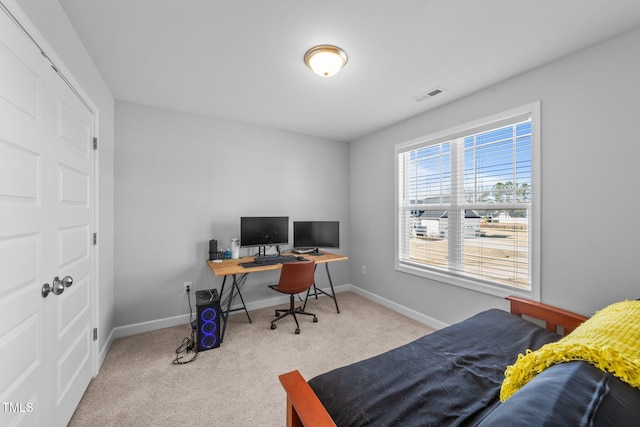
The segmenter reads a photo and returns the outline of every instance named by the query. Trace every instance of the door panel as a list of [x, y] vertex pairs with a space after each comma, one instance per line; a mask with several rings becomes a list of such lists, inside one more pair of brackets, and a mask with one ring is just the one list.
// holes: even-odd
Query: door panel
[[71, 408], [71, 412], [66, 420], [69, 420], [85, 389], [80, 389], [81, 393], [78, 393], [77, 385], [79, 380], [88, 384], [88, 382], [92, 376], [86, 377], [85, 366], [89, 364], [90, 360], [90, 325], [86, 325], [82, 330], [68, 346], [59, 357], [57, 363], [57, 384], [55, 396], [58, 398], [56, 404], [58, 408], [67, 408], [67, 400], [72, 399], [76, 396], [79, 398]]
[[92, 128], [91, 123], [87, 121], [88, 117], [84, 114], [76, 114], [74, 110], [85, 108], [78, 102], [72, 103], [76, 105], [67, 105], [64, 101], [60, 100], [58, 107], [59, 111], [59, 129], [61, 138], [69, 144], [86, 158], [89, 159], [89, 155], [91, 150], [89, 144], [92, 138]]
[[[93, 269], [94, 251], [91, 238], [94, 227], [93, 177], [94, 171], [92, 143], [94, 128], [94, 115], [59, 75], [27, 36], [0, 9], [0, 278], [0, 359], [3, 363], [0, 369], [0, 425], [66, 425], [90, 381], [93, 371], [92, 331]], [[57, 293], [43, 293], [43, 284], [53, 285], [55, 276], [60, 279], [71, 276], [74, 282]]]
[[[0, 251], [0, 273], [5, 280], [0, 280], [0, 359], [6, 368], [0, 369], [0, 401], [19, 405], [12, 411], [0, 410], [0, 425], [41, 425], [50, 411], [50, 406], [46, 401], [46, 388], [50, 380], [44, 355], [47, 338], [46, 302], [39, 293], [44, 280], [45, 264], [45, 232], [43, 228], [43, 156], [46, 151], [46, 134], [43, 114], [48, 100], [44, 91], [50, 68], [40, 53], [5, 14], [0, 10]], [[30, 413], [27, 404], [32, 404]]]
[[65, 205], [74, 205], [84, 207], [89, 207], [90, 176], [85, 173], [73, 169], [64, 165], [60, 165], [61, 196], [60, 202]]
[[78, 226], [59, 230], [60, 263], [57, 270], [61, 271], [68, 267], [68, 266], [80, 261], [85, 260], [90, 256], [89, 252], [90, 230], [86, 225], [80, 225]]
[[43, 382], [44, 364], [42, 358], [42, 342], [44, 338], [41, 334], [42, 315], [34, 312], [31, 316], [25, 317], [19, 325], [0, 338], [0, 350], [5, 366], [11, 366], [11, 369], [2, 369], [0, 376], [0, 384], [10, 384], [3, 392], [2, 402], [17, 403], [22, 411], [8, 411], [4, 408], [0, 416], [0, 420], [8, 426], [18, 425], [22, 426], [35, 425], [44, 425], [43, 421], [46, 414], [34, 410], [28, 411], [30, 404], [32, 408], [45, 407], [46, 403], [43, 401], [44, 390], [37, 386]]
[[[28, 123], [33, 127], [37, 127], [39, 112], [40, 87], [39, 80], [39, 67], [34, 64], [40, 58], [26, 58], [17, 55], [4, 43], [0, 42], [0, 62], [3, 66], [0, 70], [0, 106]], [[14, 31], [15, 27], [3, 13], [3, 25], [12, 26], [3, 35], [7, 35], [6, 39], [8, 44], [29, 48], [27, 40], [20, 40], [22, 35]]]
[[12, 199], [16, 202], [29, 203], [36, 203], [38, 195], [38, 175], [39, 159], [38, 154], [5, 141], [0, 141], [0, 198], [5, 199]]
[[65, 420], [69, 420], [91, 378], [93, 365], [91, 357], [92, 329], [91, 325], [92, 263], [93, 198], [91, 197], [93, 185], [93, 152], [92, 147], [94, 116], [62, 79], [54, 79], [56, 115], [56, 130], [55, 149], [58, 189], [55, 204], [55, 224], [59, 254], [56, 273], [61, 278], [68, 276], [73, 277], [73, 284], [55, 299], [56, 307], [56, 361], [56, 402], [55, 413]]
[[66, 334], [74, 325], [78, 324], [79, 317], [84, 315], [86, 310], [88, 310], [90, 301], [89, 282], [89, 276], [85, 276], [74, 280], [74, 292], [70, 292], [64, 293], [65, 297], [61, 299], [61, 308], [59, 320], [59, 336]]

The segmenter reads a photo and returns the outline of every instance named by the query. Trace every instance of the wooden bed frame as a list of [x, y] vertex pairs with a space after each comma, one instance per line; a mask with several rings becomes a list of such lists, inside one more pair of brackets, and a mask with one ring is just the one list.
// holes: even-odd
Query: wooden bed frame
[[[287, 427], [327, 427], [336, 425], [329, 414], [299, 371], [295, 370], [278, 376], [287, 394]], [[505, 298], [510, 301], [510, 312], [520, 317], [527, 316], [546, 322], [546, 330], [566, 336], [587, 319], [587, 317], [568, 311], [520, 297], [510, 296]], [[560, 326], [562, 330], [558, 331]]]

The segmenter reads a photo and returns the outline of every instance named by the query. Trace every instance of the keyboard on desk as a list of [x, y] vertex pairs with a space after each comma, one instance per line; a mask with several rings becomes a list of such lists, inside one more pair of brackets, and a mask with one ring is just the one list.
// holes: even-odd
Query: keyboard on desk
[[297, 260], [297, 257], [292, 255], [267, 255], [265, 256], [256, 256], [253, 262], [259, 265], [271, 265], [280, 264], [286, 262], [292, 262]]

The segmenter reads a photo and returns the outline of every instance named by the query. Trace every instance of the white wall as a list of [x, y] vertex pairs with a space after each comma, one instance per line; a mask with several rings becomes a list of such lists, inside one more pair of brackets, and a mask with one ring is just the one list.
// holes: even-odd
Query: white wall
[[[224, 247], [230, 246], [230, 239], [239, 235], [239, 216], [290, 216], [290, 223], [296, 220], [339, 220], [341, 224], [341, 249], [335, 252], [349, 254], [348, 175], [349, 148], [346, 144], [280, 131], [230, 122], [118, 101], [116, 105], [115, 202], [115, 238], [116, 326], [124, 327], [144, 322], [150, 322], [190, 313], [182, 287], [183, 282], [192, 280], [195, 290], [221, 287], [222, 279], [214, 277], [204, 261], [208, 258], [208, 240], [214, 238]], [[276, 296], [265, 285], [277, 281], [277, 272], [250, 275], [242, 294], [249, 304]], [[334, 285], [348, 283], [348, 263], [335, 263], [331, 268]], [[318, 274], [320, 287], [326, 285], [325, 274]], [[240, 255], [249, 255], [248, 250], [243, 249]]]
[[[541, 295], [542, 301], [588, 315], [607, 304], [625, 298], [640, 298], [637, 263], [640, 232], [633, 224], [640, 207], [638, 192], [640, 148], [637, 123], [640, 116], [640, 29], [516, 77], [463, 99], [395, 125], [350, 144], [351, 226], [350, 252], [351, 282], [356, 286], [447, 323], [454, 323], [485, 308], [506, 306], [502, 299], [394, 271], [394, 144], [445, 129], [538, 100], [542, 100], [542, 260]], [[367, 276], [361, 274], [361, 265], [367, 265]]]
[[[97, 278], [99, 304], [97, 308], [98, 312], [99, 348], [101, 358], [105, 357], [110, 334], [114, 327], [114, 278], [113, 255], [114, 251], [113, 236], [114, 231], [113, 222], [114, 203], [113, 199], [114, 125], [114, 99], [101, 76], [68, 20], [58, 1], [44, 0], [14, 0], [51, 47], [62, 62], [61, 66], [70, 72], [69, 78], [80, 87], [97, 108], [98, 125], [97, 132], [100, 142], [97, 167], [98, 173], [98, 217], [97, 226], [100, 236], [100, 241], [98, 250], [99, 266]], [[10, 10], [14, 2], [10, 0], [5, 1]]]

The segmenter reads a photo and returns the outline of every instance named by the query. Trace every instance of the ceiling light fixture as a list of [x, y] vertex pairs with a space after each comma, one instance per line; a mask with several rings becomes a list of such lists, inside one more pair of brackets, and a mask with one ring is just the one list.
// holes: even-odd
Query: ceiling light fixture
[[329, 77], [338, 73], [347, 62], [347, 55], [341, 48], [331, 45], [320, 45], [312, 48], [307, 51], [304, 57], [304, 60], [307, 66], [317, 74], [323, 77]]

